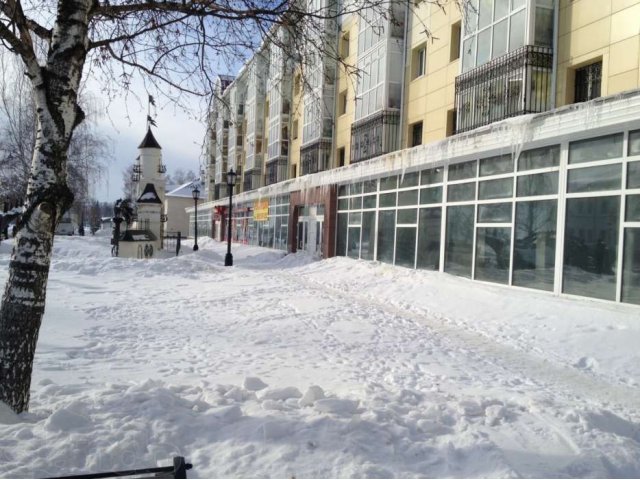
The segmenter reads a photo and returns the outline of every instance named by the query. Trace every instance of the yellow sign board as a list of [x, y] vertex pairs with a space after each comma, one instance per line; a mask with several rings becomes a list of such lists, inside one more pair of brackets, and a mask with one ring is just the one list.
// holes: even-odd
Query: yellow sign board
[[253, 217], [255, 221], [268, 221], [268, 216], [269, 204], [268, 200], [262, 200], [254, 202], [254, 210]]

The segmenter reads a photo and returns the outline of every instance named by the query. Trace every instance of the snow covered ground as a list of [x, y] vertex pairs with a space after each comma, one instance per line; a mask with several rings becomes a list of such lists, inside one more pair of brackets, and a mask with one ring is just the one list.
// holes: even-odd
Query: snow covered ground
[[[319, 261], [255, 247], [233, 246], [235, 267], [223, 268], [225, 245], [205, 240], [195, 255], [187, 246], [179, 257], [143, 261], [109, 257], [108, 237], [57, 237], [45, 316], [37, 351], [30, 413], [17, 416], [0, 406], [0, 477], [37, 477], [167, 465], [178, 453], [194, 464], [190, 477], [640, 477], [640, 308], [480, 284], [447, 275], [342, 258]], [[0, 244], [0, 286], [7, 280], [9, 243]]]

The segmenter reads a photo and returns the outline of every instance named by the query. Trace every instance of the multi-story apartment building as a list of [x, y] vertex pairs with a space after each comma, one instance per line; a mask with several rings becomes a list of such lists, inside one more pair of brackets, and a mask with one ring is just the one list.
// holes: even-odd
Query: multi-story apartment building
[[[640, 305], [640, 0], [469, 0], [461, 12], [451, 1], [444, 9], [430, 2], [393, 2], [384, 16], [368, 10], [325, 21], [317, 31], [323, 32], [320, 50], [307, 49], [297, 58], [266, 42], [223, 94], [212, 116], [218, 120], [232, 105], [230, 90], [258, 91], [263, 80], [267, 87], [262, 130], [267, 159], [261, 164], [249, 159], [258, 138], [257, 125], [229, 136], [243, 152], [225, 163], [218, 130], [212, 161], [217, 189], [204, 209], [213, 224], [223, 225], [227, 220], [223, 172], [232, 167], [245, 175], [233, 198], [233, 240], [293, 251], [303, 249], [326, 256], [341, 255], [449, 273], [481, 281]], [[267, 73], [260, 81], [249, 74], [258, 64]], [[324, 0], [312, 0], [310, 7], [322, 9]], [[279, 44], [286, 43], [289, 33], [279, 32]], [[247, 171], [257, 170], [260, 174], [247, 180]], [[216, 229], [221, 240], [224, 228]]]

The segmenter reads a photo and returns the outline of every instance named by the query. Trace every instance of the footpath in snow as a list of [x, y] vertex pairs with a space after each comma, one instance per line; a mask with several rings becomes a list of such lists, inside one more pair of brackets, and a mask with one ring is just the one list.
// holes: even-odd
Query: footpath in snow
[[[235, 267], [222, 267], [226, 245], [204, 240], [195, 254], [186, 246], [180, 256], [143, 261], [110, 257], [108, 237], [56, 237], [46, 310], [36, 355], [30, 412], [17, 416], [0, 405], [0, 477], [41, 477], [167, 465], [176, 454], [194, 464], [189, 477], [640, 477], [640, 307], [562, 298], [542, 293], [475, 283], [447, 275], [342, 258], [315, 261], [306, 255], [233, 245]], [[7, 281], [10, 243], [0, 243], [0, 287]]]

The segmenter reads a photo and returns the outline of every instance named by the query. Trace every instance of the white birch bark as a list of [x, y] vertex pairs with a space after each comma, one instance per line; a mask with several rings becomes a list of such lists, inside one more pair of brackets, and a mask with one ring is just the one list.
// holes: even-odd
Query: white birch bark
[[34, 88], [37, 116], [37, 132], [24, 214], [18, 226], [16, 241], [9, 268], [9, 275], [0, 309], [0, 399], [18, 413], [27, 410], [35, 349], [44, 311], [47, 284], [55, 229], [59, 220], [72, 203], [73, 197], [67, 185], [67, 150], [74, 130], [84, 117], [77, 104], [77, 94], [89, 44], [88, 33], [89, 12], [92, 4], [92, 0], [59, 0], [58, 13], [45, 66], [39, 65], [34, 55], [20, 53]]

